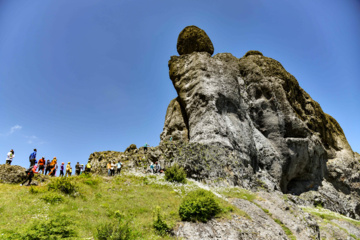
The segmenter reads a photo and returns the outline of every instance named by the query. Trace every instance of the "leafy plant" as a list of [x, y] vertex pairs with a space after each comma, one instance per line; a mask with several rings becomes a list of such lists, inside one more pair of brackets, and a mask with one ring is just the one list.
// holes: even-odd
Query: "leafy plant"
[[60, 192], [71, 195], [72, 194], [73, 194], [77, 191], [77, 187], [75, 183], [72, 182], [71, 178], [61, 177], [63, 178], [59, 177], [57, 178], [52, 179], [52, 180], [48, 185], [48, 190], [60, 191]]
[[186, 183], [186, 173], [184, 169], [185, 168], [179, 167], [179, 165], [178, 164], [174, 164], [174, 165], [167, 169], [166, 168], [165, 175], [165, 180], [170, 181], [168, 182], [173, 182]]
[[57, 193], [50, 193], [40, 198], [42, 199], [47, 203], [53, 204], [58, 203], [60, 203], [64, 201], [64, 197], [61, 195]]
[[160, 212], [160, 207], [156, 207], [156, 210], [155, 215], [156, 215], [154, 219], [153, 226], [155, 230], [158, 235], [163, 236], [167, 235], [170, 231], [171, 230], [164, 220], [163, 220], [161, 215]]
[[138, 232], [134, 230], [129, 226], [130, 222], [129, 220], [125, 220], [124, 216], [117, 211], [116, 213], [115, 211], [115, 218], [118, 220], [114, 222], [109, 222], [99, 225], [96, 229], [97, 231], [95, 235], [96, 239], [101, 240], [130, 240], [139, 239], [139, 234]]
[[71, 237], [76, 237], [77, 235], [75, 230], [75, 226], [68, 216], [64, 215], [59, 215], [48, 220], [42, 221], [35, 223], [28, 228], [26, 232], [19, 237], [19, 239], [33, 240], [52, 239], [59, 239]]
[[211, 192], [201, 189], [189, 193], [183, 200], [179, 208], [179, 214], [181, 219], [185, 221], [197, 221], [206, 222], [216, 215], [221, 212], [221, 209], [213, 194]]

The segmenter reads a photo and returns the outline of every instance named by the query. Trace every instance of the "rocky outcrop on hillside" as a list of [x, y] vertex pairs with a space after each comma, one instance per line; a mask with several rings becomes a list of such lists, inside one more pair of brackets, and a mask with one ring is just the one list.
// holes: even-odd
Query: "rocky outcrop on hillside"
[[[194, 26], [188, 26], [180, 34], [176, 45], [180, 56], [172, 56], [168, 64], [170, 77], [178, 96], [170, 102], [166, 115], [160, 145], [151, 149], [145, 154], [142, 149], [134, 149], [118, 154], [118, 158], [128, 159], [130, 166], [146, 168], [151, 162], [160, 161], [163, 168], [177, 162], [184, 167], [190, 177], [211, 183], [237, 185], [250, 189], [262, 187], [270, 191], [279, 191], [299, 196], [297, 204], [318, 204], [353, 218], [360, 219], [360, 173], [359, 154], [353, 152], [340, 126], [334, 118], [323, 112], [319, 104], [310, 97], [300, 86], [295, 77], [288, 73], [278, 61], [265, 56], [261, 52], [252, 50], [239, 59], [229, 53], [219, 53], [213, 56], [213, 46], [210, 39], [204, 31]], [[93, 163], [105, 166], [100, 155], [94, 153], [91, 157]]]
[[26, 176], [25, 172], [26, 170], [26, 169], [22, 167], [17, 165], [13, 165], [3, 164], [4, 165], [0, 165], [0, 182], [5, 183], [19, 183], [25, 180]]

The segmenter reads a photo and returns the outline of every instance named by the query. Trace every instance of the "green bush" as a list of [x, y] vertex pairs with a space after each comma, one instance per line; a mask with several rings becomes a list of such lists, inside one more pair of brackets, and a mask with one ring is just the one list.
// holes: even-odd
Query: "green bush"
[[53, 178], [51, 181], [48, 185], [48, 190], [60, 191], [61, 192], [67, 194], [72, 194], [76, 193], [77, 189], [77, 188], [76, 184], [72, 182], [71, 178], [61, 177], [57, 177], [59, 178]]
[[186, 183], [186, 173], [183, 167], [180, 168], [178, 164], [174, 164], [174, 165], [167, 169], [166, 168], [165, 175], [165, 180], [170, 181], [168, 182], [173, 182]]
[[75, 231], [75, 226], [68, 216], [64, 215], [59, 215], [55, 217], [48, 220], [40, 221], [32, 225], [27, 229], [25, 233], [20, 235], [19, 239], [33, 240], [58, 239], [73, 237], [76, 237], [77, 235]]
[[206, 222], [217, 214], [221, 212], [221, 209], [213, 194], [211, 192], [201, 189], [189, 193], [183, 200], [179, 208], [179, 212], [180, 218], [184, 221], [197, 221]]
[[121, 215], [118, 211], [116, 212], [115, 213], [115, 217], [117, 221], [105, 223], [100, 225], [96, 228], [97, 231], [95, 235], [95, 238], [99, 240], [129, 240], [140, 239], [139, 233], [138, 232], [134, 230], [129, 226], [130, 222], [129, 220], [125, 220], [123, 215]]
[[60, 203], [64, 201], [64, 197], [61, 195], [57, 193], [50, 193], [40, 198], [42, 199], [47, 203], [53, 204], [58, 203]]
[[155, 231], [158, 235], [163, 236], [167, 235], [170, 231], [171, 230], [166, 223], [162, 218], [162, 217], [160, 213], [160, 207], [157, 207], [156, 209], [155, 216], [156, 214], [154, 221], [153, 226], [155, 230]]

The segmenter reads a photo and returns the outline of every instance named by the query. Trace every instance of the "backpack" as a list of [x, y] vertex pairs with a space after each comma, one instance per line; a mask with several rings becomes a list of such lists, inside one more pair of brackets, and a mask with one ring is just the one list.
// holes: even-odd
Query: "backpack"
[[33, 167], [28, 168], [25, 172], [27, 174], [28, 174], [32, 171]]

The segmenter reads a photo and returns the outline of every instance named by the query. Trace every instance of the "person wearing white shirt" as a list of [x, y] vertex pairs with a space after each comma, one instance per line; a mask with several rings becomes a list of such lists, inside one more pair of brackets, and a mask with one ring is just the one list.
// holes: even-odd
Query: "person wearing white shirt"
[[14, 150], [12, 148], [8, 154], [7, 153], [6, 164], [7, 164], [11, 165], [12, 161], [15, 156], [14, 154]]

